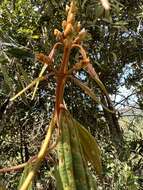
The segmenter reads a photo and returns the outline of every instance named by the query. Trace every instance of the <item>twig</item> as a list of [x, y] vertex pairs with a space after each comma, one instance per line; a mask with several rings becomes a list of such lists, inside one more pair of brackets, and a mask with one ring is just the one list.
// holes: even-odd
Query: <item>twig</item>
[[28, 160], [29, 161], [15, 166], [8, 167], [0, 169], [0, 173], [3, 173], [16, 171], [21, 169], [24, 168], [27, 164], [31, 162], [35, 162], [35, 160], [37, 156], [33, 156], [32, 158]]
[[126, 96], [121, 96], [125, 98], [115, 104], [114, 106], [116, 106], [127, 100], [128, 98], [136, 94], [136, 92], [135, 92], [131, 94], [129, 94], [129, 95], [125, 97]]
[[8, 168], [4, 168], [0, 169], [0, 173], [12, 172], [15, 171], [19, 170], [23, 168], [27, 165], [27, 162], [16, 166], [13, 166]]

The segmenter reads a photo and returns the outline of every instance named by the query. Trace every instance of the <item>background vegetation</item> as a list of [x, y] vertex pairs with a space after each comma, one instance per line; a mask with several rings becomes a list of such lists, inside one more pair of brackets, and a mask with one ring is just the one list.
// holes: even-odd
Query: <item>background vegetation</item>
[[[98, 189], [127, 190], [142, 189], [143, 184], [142, 173], [143, 159], [142, 161], [143, 143], [143, 116], [142, 112], [143, 106], [143, 29], [142, 21], [143, 17], [143, 5], [142, 1], [124, 0], [111, 0], [111, 11], [105, 11], [100, 2], [95, 0], [86, 0], [82, 1], [78, 0], [78, 13], [77, 20], [80, 20], [82, 25], [88, 31], [89, 36], [85, 43], [85, 47], [88, 52], [93, 65], [100, 77], [111, 97], [113, 105], [117, 110], [117, 114], [110, 114], [100, 106], [96, 104], [74, 84], [69, 83], [65, 91], [65, 97], [69, 110], [76, 119], [86, 126], [97, 140], [102, 151], [103, 171], [103, 181], [98, 184]], [[38, 152], [42, 140], [43, 140], [53, 109], [55, 94], [54, 90], [55, 84], [53, 81], [47, 82], [41, 82], [38, 92], [34, 100], [31, 100], [32, 90], [21, 96], [17, 101], [11, 102], [5, 107], [7, 100], [37, 77], [42, 65], [35, 58], [35, 53], [40, 52], [49, 53], [52, 46], [56, 41], [53, 35], [54, 28], [61, 29], [61, 22], [65, 17], [65, 6], [68, 1], [64, 0], [19, 0], [15, 1], [3, 0], [0, 3], [0, 98], [1, 110], [0, 115], [1, 122], [0, 129], [0, 168], [16, 165], [27, 161]], [[42, 167], [37, 176], [36, 189], [54, 189], [54, 179], [51, 174], [53, 165], [56, 160], [54, 151], [51, 155], [51, 160], [45, 160]], [[8, 189], [16, 189], [21, 171], [16, 172], [6, 173], [0, 173], [0, 183], [4, 185]], [[95, 83], [89, 79], [84, 71], [78, 72], [78, 77], [95, 91], [103, 103], [106, 102]], [[71, 60], [76, 59], [78, 55], [74, 51]], [[55, 59], [60, 60], [60, 51], [58, 56]]]

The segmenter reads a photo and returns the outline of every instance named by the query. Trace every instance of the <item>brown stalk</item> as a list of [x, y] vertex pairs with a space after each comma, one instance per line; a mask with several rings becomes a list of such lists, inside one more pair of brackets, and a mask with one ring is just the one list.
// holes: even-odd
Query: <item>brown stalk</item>
[[63, 104], [64, 87], [65, 86], [67, 71], [68, 73], [67, 69], [69, 60], [70, 50], [71, 48], [71, 44], [69, 43], [70, 44], [66, 44], [64, 48], [64, 52], [62, 62], [57, 76], [57, 80], [56, 95], [55, 111], [55, 114], [58, 120], [59, 116], [60, 110], [60, 105]]

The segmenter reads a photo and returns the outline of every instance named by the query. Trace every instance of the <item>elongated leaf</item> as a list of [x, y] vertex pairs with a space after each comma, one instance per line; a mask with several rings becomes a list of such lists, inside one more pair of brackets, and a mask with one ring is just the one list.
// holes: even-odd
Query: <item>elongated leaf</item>
[[26, 49], [22, 48], [24, 49], [17, 47], [10, 47], [12, 48], [8, 48], [8, 53], [9, 53], [13, 56], [20, 59], [28, 59], [26, 58], [34, 59], [34, 54], [31, 52], [29, 52], [31, 51]]
[[62, 132], [60, 137], [59, 140], [57, 148], [58, 152], [58, 156], [59, 162], [58, 169], [59, 173], [60, 177], [59, 175], [60, 179], [59, 179], [61, 182], [64, 190], [66, 187], [69, 187], [68, 177], [67, 173], [65, 160], [64, 149], [63, 144], [64, 146], [63, 137], [63, 132]]
[[83, 9], [85, 5], [88, 0], [83, 0], [82, 5], [81, 4], [82, 9]]
[[104, 92], [107, 97], [108, 95], [108, 93], [104, 85], [99, 78], [99, 77], [91, 63], [89, 63], [87, 67], [87, 71], [89, 75], [93, 78], [102, 91]]
[[[16, 86], [20, 87], [18, 89], [20, 90], [25, 88], [25, 84], [27, 86], [30, 82], [30, 81], [27, 74], [24, 70], [21, 64], [17, 63], [16, 62], [17, 73], [18, 81], [18, 85]], [[24, 95], [22, 95], [22, 99], [23, 99], [25, 103], [26, 101], [26, 95], [27, 97], [26, 91]]]
[[[63, 122], [64, 127], [67, 127], [69, 130], [70, 139], [70, 143], [72, 155], [73, 171], [74, 177], [75, 179], [76, 189], [80, 189], [87, 190], [88, 188], [88, 184], [86, 178], [86, 171], [84, 166], [84, 162], [83, 153], [79, 138], [78, 132], [76, 128], [76, 123], [75, 123], [73, 118], [71, 114], [66, 110], [64, 112], [63, 110], [63, 115], [65, 118], [65, 122]], [[74, 184], [72, 189], [74, 190]], [[64, 136], [66, 135], [64, 134], [63, 134]], [[71, 171], [72, 169], [72, 168], [70, 169]], [[82, 184], [81, 182], [82, 180]], [[70, 186], [71, 188], [71, 185]]]
[[[61, 132], [63, 139], [64, 159], [61, 160], [66, 162], [65, 163], [65, 164], [70, 188], [66, 188], [69, 189], [73, 189], [71, 190], [79, 189], [86, 190], [91, 189], [87, 178], [87, 173], [86, 167], [88, 167], [87, 163], [85, 160], [83, 150], [81, 144], [77, 127], [76, 120], [74, 120], [71, 114], [66, 110], [62, 110], [61, 112], [60, 123], [61, 121], [60, 129], [61, 127]], [[70, 145], [71, 154], [68, 153], [69, 151], [68, 145], [69, 147]], [[64, 174], [63, 174], [64, 176], [66, 175]], [[67, 139], [68, 137], [68, 141]]]
[[57, 190], [64, 190], [63, 187], [63, 186], [59, 172], [59, 170], [58, 166], [55, 166], [53, 173], [54, 176], [56, 180], [56, 186]]
[[[67, 174], [69, 185], [69, 186], [72, 190], [76, 190], [76, 186], [74, 177], [73, 164], [74, 164], [73, 161], [73, 157], [72, 157], [73, 155], [71, 141], [72, 141], [71, 136], [70, 128], [71, 126], [69, 121], [70, 121], [66, 114], [66, 112], [62, 111], [61, 115], [60, 120], [61, 125], [60, 126], [62, 134], [63, 142], [64, 157], [65, 161], [65, 166]], [[78, 146], [77, 143], [76, 146]]]
[[[20, 189], [28, 174], [32, 166], [32, 164], [30, 163], [28, 164], [26, 165], [28, 166], [25, 166], [24, 170], [20, 179], [20, 180], [19, 184], [18, 189]], [[27, 190], [32, 190], [32, 182], [31, 182]]]
[[[37, 58], [40, 62], [44, 63], [44, 66], [43, 66], [41, 71], [39, 75], [39, 77], [43, 77], [42, 76], [49, 64], [50, 65], [52, 62], [53, 64], [53, 57], [55, 53], [56, 48], [60, 45], [62, 44], [60, 43], [56, 43], [50, 53], [49, 56], [47, 56], [43, 54], [42, 53], [38, 54]], [[32, 97], [32, 101], [34, 99], [37, 89], [38, 89], [39, 81], [37, 81], [34, 91]], [[40, 58], [41, 56], [42, 54], [42, 59]]]
[[74, 77], [70, 77], [75, 83], [76, 84], [82, 88], [85, 92], [87, 94], [98, 104], [101, 104], [103, 108], [109, 112], [113, 113], [115, 112], [111, 110], [104, 105], [102, 103], [96, 96], [92, 90], [87, 86], [85, 85], [79, 80]]
[[95, 139], [81, 124], [75, 120], [77, 128], [78, 128], [79, 136], [83, 150], [87, 159], [88, 159], [90, 163], [91, 162], [95, 169], [97, 173], [98, 174], [100, 175], [102, 171], [101, 156], [100, 150], [97, 143]]
[[[108, 106], [112, 108], [114, 110], [109, 112], [113, 113], [115, 112], [113, 105], [112, 107], [112, 103], [108, 93], [104, 85], [101, 80], [100, 80], [98, 75], [95, 70], [92, 64], [90, 62], [87, 67], [86, 68], [86, 69], [88, 73], [91, 77], [92, 78], [94, 79], [96, 83], [100, 88], [103, 93], [106, 97], [107, 98]], [[105, 107], [102, 103], [103, 108], [105, 108]]]

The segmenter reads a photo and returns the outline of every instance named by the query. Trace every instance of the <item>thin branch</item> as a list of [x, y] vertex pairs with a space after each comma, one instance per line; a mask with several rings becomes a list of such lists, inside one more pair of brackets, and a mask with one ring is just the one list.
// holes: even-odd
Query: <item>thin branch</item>
[[4, 168], [0, 169], [0, 173], [13, 172], [21, 169], [25, 167], [28, 163], [33, 162], [35, 162], [36, 156], [34, 156], [30, 159], [29, 160], [29, 161], [18, 165]]
[[[135, 92], [125, 97], [124, 95], [125, 98], [121, 100], [121, 101], [116, 103], [114, 106], [116, 106], [127, 100], [128, 98], [136, 94], [136, 92]], [[123, 95], [122, 94], [122, 96], [123, 96]]]
[[16, 166], [13, 166], [8, 168], [4, 168], [0, 169], [0, 173], [13, 172], [19, 170], [23, 168], [27, 165], [27, 162]]

